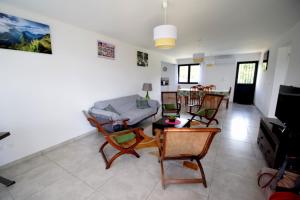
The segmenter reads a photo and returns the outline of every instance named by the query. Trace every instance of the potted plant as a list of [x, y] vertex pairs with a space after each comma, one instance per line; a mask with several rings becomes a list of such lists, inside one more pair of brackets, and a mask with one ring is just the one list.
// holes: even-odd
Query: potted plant
[[172, 115], [168, 116], [168, 118], [169, 122], [175, 122], [175, 121], [177, 117], [176, 115]]

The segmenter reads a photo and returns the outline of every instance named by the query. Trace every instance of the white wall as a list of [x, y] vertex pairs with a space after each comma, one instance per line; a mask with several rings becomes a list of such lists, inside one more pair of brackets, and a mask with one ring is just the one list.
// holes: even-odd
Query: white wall
[[289, 62], [290, 48], [289, 46], [287, 47], [282, 47], [278, 49], [277, 54], [276, 66], [274, 74], [274, 78], [273, 85], [272, 93], [268, 116], [271, 117], [275, 117], [275, 111], [277, 103], [277, 99], [279, 91], [280, 85], [281, 85], [285, 84], [285, 80], [288, 68]]
[[[161, 64], [161, 77], [169, 78], [169, 85], [163, 86], [161, 86], [161, 91], [177, 91], [177, 79], [178, 79], [176, 74], [177, 70], [177, 65], [175, 64], [163, 62]], [[167, 71], [162, 71], [163, 67], [167, 67]]]
[[[91, 31], [86, 30], [45, 17], [8, 6], [0, 3], [0, 12], [10, 14], [50, 25], [53, 54], [49, 55], [19, 51], [0, 49], [0, 131], [10, 131], [12, 135], [0, 143], [0, 166], [15, 160], [52, 146], [88, 132], [92, 130], [81, 111], [90, 107], [95, 101], [139, 93], [145, 95], [141, 90], [143, 82], [149, 82], [153, 84], [153, 90], [149, 95], [154, 99], [160, 100], [161, 61], [176, 62], [174, 60], [154, 52], [148, 51]], [[103, 40], [116, 45], [116, 60], [111, 60], [97, 57], [97, 40]], [[136, 63], [136, 50], [141, 50], [149, 53], [149, 67], [138, 67]]]
[[[201, 66], [200, 76], [200, 80], [199, 84], [207, 85], [208, 84], [212, 84], [216, 85], [217, 89], [224, 90], [229, 89], [230, 85], [232, 87], [232, 91], [230, 100], [232, 101], [234, 92], [235, 79], [236, 75], [236, 68], [237, 62], [242, 61], [252, 61], [259, 60], [260, 58], [260, 53], [251, 53], [247, 54], [238, 54], [222, 58], [222, 56], [210, 57], [209, 60], [214, 62], [215, 63], [213, 67], [206, 67], [205, 63], [202, 63]], [[180, 64], [188, 64], [193, 63], [193, 59], [191, 58], [187, 58], [183, 59], [177, 59], [177, 63]], [[181, 84], [182, 89], [183, 88], [188, 88], [192, 86], [191, 84]]]
[[[300, 37], [300, 21], [293, 28], [289, 30], [280, 38], [269, 48], [270, 52], [268, 71], [263, 71], [260, 66], [258, 76], [257, 89], [255, 95], [255, 105], [261, 110], [264, 115], [269, 117], [273, 117], [276, 106], [278, 91], [278, 82], [282, 83], [286, 85], [291, 85], [300, 87]], [[285, 48], [290, 49], [289, 58], [281, 58], [282, 54], [279, 52], [286, 50]], [[283, 59], [288, 59], [288, 66], [282, 66]]]

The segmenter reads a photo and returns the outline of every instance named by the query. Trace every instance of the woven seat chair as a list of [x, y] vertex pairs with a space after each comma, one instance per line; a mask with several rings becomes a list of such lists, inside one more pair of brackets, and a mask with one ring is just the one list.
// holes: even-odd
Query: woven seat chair
[[200, 92], [202, 88], [197, 86], [194, 86], [190, 87], [190, 95], [189, 102], [189, 106], [194, 105], [199, 105], [201, 100], [200, 96]]
[[[202, 183], [207, 188], [207, 184], [204, 171], [202, 165], [200, 161], [207, 153], [211, 143], [214, 137], [220, 130], [219, 128], [166, 128], [162, 133], [162, 135], [158, 135], [161, 133], [158, 130], [156, 137], [158, 145], [159, 151], [159, 159], [161, 167], [161, 183], [164, 190], [167, 184], [171, 184], [196, 183]], [[196, 161], [200, 171], [201, 177], [193, 179], [166, 178], [165, 176], [164, 161], [168, 160], [183, 160]]]
[[210, 88], [210, 90], [216, 90], [216, 85], [211, 84], [206, 87]]
[[162, 116], [175, 115], [179, 117], [180, 117], [181, 104], [179, 102], [177, 91], [173, 91], [175, 92], [161, 92], [162, 108]]
[[[224, 97], [223, 95], [211, 94], [205, 94], [202, 101], [200, 106], [194, 106], [197, 107], [197, 111], [195, 112], [187, 112], [193, 116], [191, 117], [193, 118], [189, 119], [188, 125], [189, 124], [194, 120], [198, 121], [202, 123], [206, 124], [207, 128], [211, 123], [213, 121], [214, 121], [218, 124], [219, 123], [217, 119], [215, 117], [217, 113], [221, 103]], [[204, 118], [208, 121], [206, 122], [202, 121], [202, 118]], [[197, 120], [196, 117], [199, 117], [200, 119], [201, 120]]]
[[[83, 111], [84, 114], [91, 125], [96, 127], [99, 133], [101, 133], [104, 137], [106, 141], [102, 144], [99, 150], [99, 151], [102, 155], [106, 165], [106, 169], [109, 169], [114, 160], [121, 156], [122, 155], [126, 154], [130, 154], [135, 156], [138, 158], [140, 157], [139, 154], [133, 149], [145, 138], [141, 135], [143, 130], [140, 128], [128, 129], [127, 125], [127, 121], [130, 119], [125, 119], [122, 121], [124, 126], [125, 130], [109, 133], [105, 130], [104, 126], [106, 125], [116, 123], [113, 121], [98, 122], [95, 117], [91, 115], [87, 112]], [[108, 160], [107, 157], [104, 152], [104, 147], [109, 144], [117, 150], [120, 151], [112, 157], [112, 158]]]

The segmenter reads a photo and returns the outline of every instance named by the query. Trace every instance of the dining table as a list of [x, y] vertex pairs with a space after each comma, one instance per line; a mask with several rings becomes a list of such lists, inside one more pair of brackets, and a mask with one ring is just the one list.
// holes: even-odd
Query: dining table
[[[197, 91], [199, 93], [199, 97], [205, 96], [203, 95], [207, 93], [211, 94], [224, 95], [225, 97], [230, 95], [230, 93], [229, 89], [218, 89], [214, 90], [206, 91], [201, 90]], [[180, 90], [179, 88], [177, 92], [179, 97], [180, 98], [186, 99], [185, 100], [186, 105], [188, 100], [188, 99], [190, 95], [190, 88], [180, 88]]]

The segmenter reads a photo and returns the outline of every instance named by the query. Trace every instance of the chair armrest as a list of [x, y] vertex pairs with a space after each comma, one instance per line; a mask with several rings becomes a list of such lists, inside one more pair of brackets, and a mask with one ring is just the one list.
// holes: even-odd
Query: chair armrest
[[127, 124], [129, 120], [127, 117], [126, 119], [116, 120], [111, 120], [103, 122], [98, 122], [99, 124], [104, 125], [118, 123], [116, 122], [122, 121], [122, 122], [126, 129], [128, 125]]
[[[93, 126], [96, 126], [96, 124], [100, 124], [98, 125], [102, 126], [110, 124], [113, 124], [121, 121], [124, 126], [124, 128], [126, 128], [128, 127], [128, 123], [129, 119], [128, 118], [122, 119], [121, 118], [116, 120], [112, 120], [111, 118], [104, 115], [102, 115], [91, 113], [91, 111], [88, 112], [84, 110], [83, 112], [86, 117], [90, 122]], [[101, 120], [98, 119], [100, 118]], [[100, 110], [99, 108], [98, 110]]]

